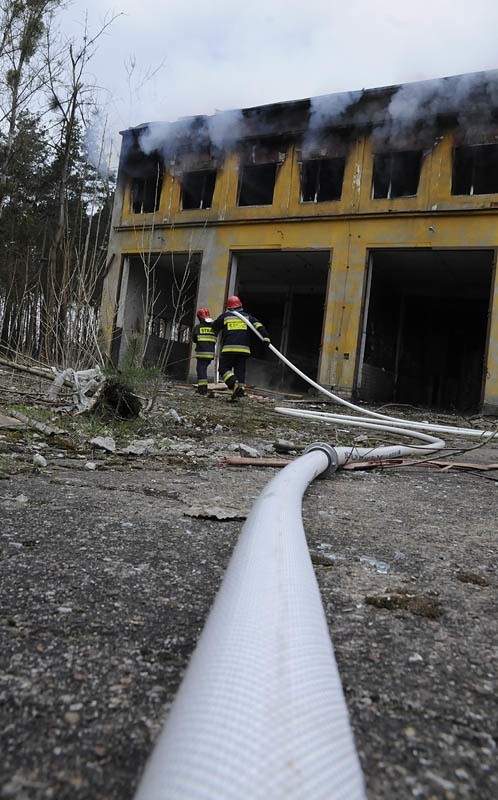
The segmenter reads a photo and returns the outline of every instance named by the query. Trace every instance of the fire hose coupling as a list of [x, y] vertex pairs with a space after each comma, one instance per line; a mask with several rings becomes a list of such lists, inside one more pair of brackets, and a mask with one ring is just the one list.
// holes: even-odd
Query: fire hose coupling
[[337, 471], [339, 464], [338, 456], [336, 451], [330, 444], [317, 442], [310, 445], [304, 450], [303, 455], [315, 450], [321, 450], [327, 455], [328, 461], [328, 467], [317, 477], [322, 478], [327, 478]]

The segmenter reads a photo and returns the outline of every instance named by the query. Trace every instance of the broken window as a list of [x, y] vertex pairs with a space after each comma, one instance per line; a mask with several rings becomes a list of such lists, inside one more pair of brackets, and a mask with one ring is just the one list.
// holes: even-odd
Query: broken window
[[206, 209], [211, 208], [216, 179], [216, 170], [199, 170], [184, 172], [181, 179], [182, 189], [181, 201], [183, 209]]
[[273, 204], [273, 199], [277, 168], [277, 163], [260, 164], [246, 165], [242, 167], [240, 177], [238, 206], [269, 205]]
[[373, 185], [372, 198], [391, 198], [413, 196], [417, 194], [422, 160], [422, 151], [404, 151], [385, 153], [378, 153], [374, 155]]
[[498, 193], [498, 144], [493, 144], [455, 147], [453, 156], [452, 195], [466, 195]]
[[162, 171], [158, 165], [155, 174], [139, 177], [132, 178], [131, 185], [131, 200], [132, 212], [136, 214], [145, 213], [151, 213], [158, 210], [162, 185]]
[[335, 158], [328, 158], [314, 159], [303, 161], [301, 168], [301, 196], [302, 202], [321, 202], [340, 199], [342, 191], [342, 187], [344, 172], [345, 160], [342, 156]]

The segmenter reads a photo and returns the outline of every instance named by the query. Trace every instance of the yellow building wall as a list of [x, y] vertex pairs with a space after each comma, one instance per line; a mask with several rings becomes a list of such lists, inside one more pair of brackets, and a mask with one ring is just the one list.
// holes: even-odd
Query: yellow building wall
[[[498, 248], [498, 215], [496, 195], [455, 197], [451, 195], [451, 137], [443, 137], [424, 158], [417, 197], [372, 200], [373, 146], [368, 140], [359, 139], [352, 144], [346, 164], [341, 200], [318, 204], [300, 202], [300, 178], [297, 151], [291, 146], [278, 170], [273, 206], [237, 208], [238, 160], [236, 155], [229, 156], [218, 175], [211, 209], [182, 211], [180, 207], [180, 182], [168, 172], [164, 178], [159, 210], [153, 214], [132, 215], [128, 186], [124, 193], [122, 216], [111, 239], [109, 256], [114, 255], [106, 280], [105, 297], [109, 308], [115, 306], [122, 254], [201, 251], [202, 262], [198, 293], [199, 301], [216, 315], [221, 312], [228, 283], [232, 252], [248, 250], [330, 250], [332, 254], [325, 317], [319, 379], [324, 385], [333, 385], [347, 394], [354, 388], [365, 279], [369, 251], [378, 248]], [[498, 406], [498, 289], [495, 285], [489, 341], [485, 404]], [[103, 312], [104, 333], [108, 347], [112, 333], [112, 314]]]

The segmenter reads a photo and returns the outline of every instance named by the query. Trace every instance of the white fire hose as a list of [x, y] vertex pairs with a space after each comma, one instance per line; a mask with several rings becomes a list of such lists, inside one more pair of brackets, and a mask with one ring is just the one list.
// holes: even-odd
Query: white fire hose
[[245, 523], [219, 591], [165, 725], [143, 775], [135, 800], [363, 800], [365, 796], [362, 777], [323, 607], [307, 547], [301, 516], [301, 499], [309, 483], [320, 473], [337, 469], [335, 451], [327, 445], [316, 444], [278, 474], [263, 490]]

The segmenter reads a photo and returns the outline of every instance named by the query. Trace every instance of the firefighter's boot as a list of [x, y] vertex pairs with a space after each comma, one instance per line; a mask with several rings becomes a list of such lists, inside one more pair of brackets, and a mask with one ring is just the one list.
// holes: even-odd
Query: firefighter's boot
[[235, 402], [239, 399], [245, 396], [245, 392], [243, 387], [237, 383], [236, 382], [233, 388], [231, 397], [229, 398], [229, 402]]

